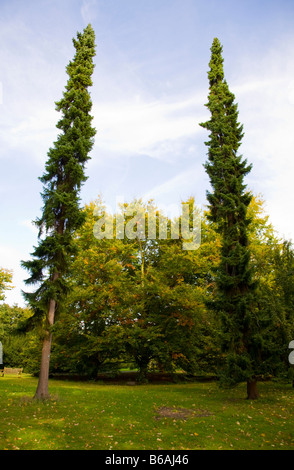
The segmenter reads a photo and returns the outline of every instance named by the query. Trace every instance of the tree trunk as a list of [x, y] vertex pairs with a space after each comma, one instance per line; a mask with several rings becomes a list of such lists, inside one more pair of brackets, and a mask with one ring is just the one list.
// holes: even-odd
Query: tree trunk
[[34, 398], [36, 399], [45, 400], [50, 398], [48, 383], [49, 381], [49, 375], [50, 357], [51, 351], [52, 333], [50, 332], [50, 328], [54, 323], [55, 310], [56, 304], [55, 300], [51, 299], [49, 305], [48, 318], [49, 328], [45, 333], [45, 337], [43, 341], [43, 345], [42, 352], [40, 370], [39, 379], [37, 389]]
[[147, 374], [148, 370], [147, 367], [141, 367], [139, 370], [138, 376], [137, 379], [138, 383], [139, 383], [143, 384], [148, 382]]
[[258, 399], [259, 397], [259, 393], [257, 387], [257, 380], [255, 379], [248, 379], [247, 382], [247, 399], [252, 400]]
[[138, 375], [137, 380], [139, 383], [147, 383], [148, 381], [147, 375], [148, 373], [148, 369], [149, 359], [146, 361], [140, 361], [138, 365], [139, 365], [139, 371]]

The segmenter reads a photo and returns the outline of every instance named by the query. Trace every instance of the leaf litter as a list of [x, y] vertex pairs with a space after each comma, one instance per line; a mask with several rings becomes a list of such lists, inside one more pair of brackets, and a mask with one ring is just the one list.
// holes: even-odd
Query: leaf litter
[[212, 415], [214, 414], [208, 411], [209, 410], [201, 409], [195, 409], [179, 408], [162, 406], [156, 410], [157, 414], [154, 419], [170, 418], [175, 419], [179, 419], [183, 420], [187, 419], [191, 417], [207, 417]]

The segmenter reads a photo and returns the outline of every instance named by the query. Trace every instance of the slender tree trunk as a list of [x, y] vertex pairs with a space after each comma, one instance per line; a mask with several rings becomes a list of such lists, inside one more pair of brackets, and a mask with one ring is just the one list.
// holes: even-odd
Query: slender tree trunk
[[54, 325], [54, 320], [56, 304], [55, 300], [51, 299], [49, 305], [48, 318], [49, 328], [45, 333], [45, 337], [43, 341], [39, 379], [37, 389], [34, 398], [42, 400], [49, 399], [50, 397], [48, 384], [49, 380], [49, 374], [50, 358], [51, 350], [52, 334], [50, 331], [50, 327]]
[[254, 400], [259, 398], [259, 394], [257, 386], [257, 380], [255, 379], [248, 379], [247, 382], [247, 399]]

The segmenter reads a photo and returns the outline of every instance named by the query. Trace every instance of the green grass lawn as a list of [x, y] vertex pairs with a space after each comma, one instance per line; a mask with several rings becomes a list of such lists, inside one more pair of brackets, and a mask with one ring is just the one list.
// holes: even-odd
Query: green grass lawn
[[37, 379], [25, 375], [21, 378], [13, 377], [0, 377], [1, 418], [0, 423], [0, 450], [72, 449], [135, 450], [164, 450], [231, 449], [236, 450], [263, 449], [294, 450], [294, 390], [290, 384], [271, 382], [259, 384], [261, 398], [256, 401], [249, 401], [245, 399], [246, 388], [244, 384], [229, 390], [220, 389], [216, 382], [202, 383], [147, 385], [109, 385], [101, 383], [50, 380], [51, 401], [37, 402], [31, 399], [36, 389]]

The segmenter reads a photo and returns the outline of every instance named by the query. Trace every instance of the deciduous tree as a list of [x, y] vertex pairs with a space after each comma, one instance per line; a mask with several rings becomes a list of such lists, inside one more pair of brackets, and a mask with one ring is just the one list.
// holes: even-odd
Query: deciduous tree
[[9, 290], [13, 288], [11, 284], [12, 282], [12, 272], [6, 269], [0, 268], [0, 300], [4, 300], [5, 298], [5, 293], [4, 295], [5, 290]]

